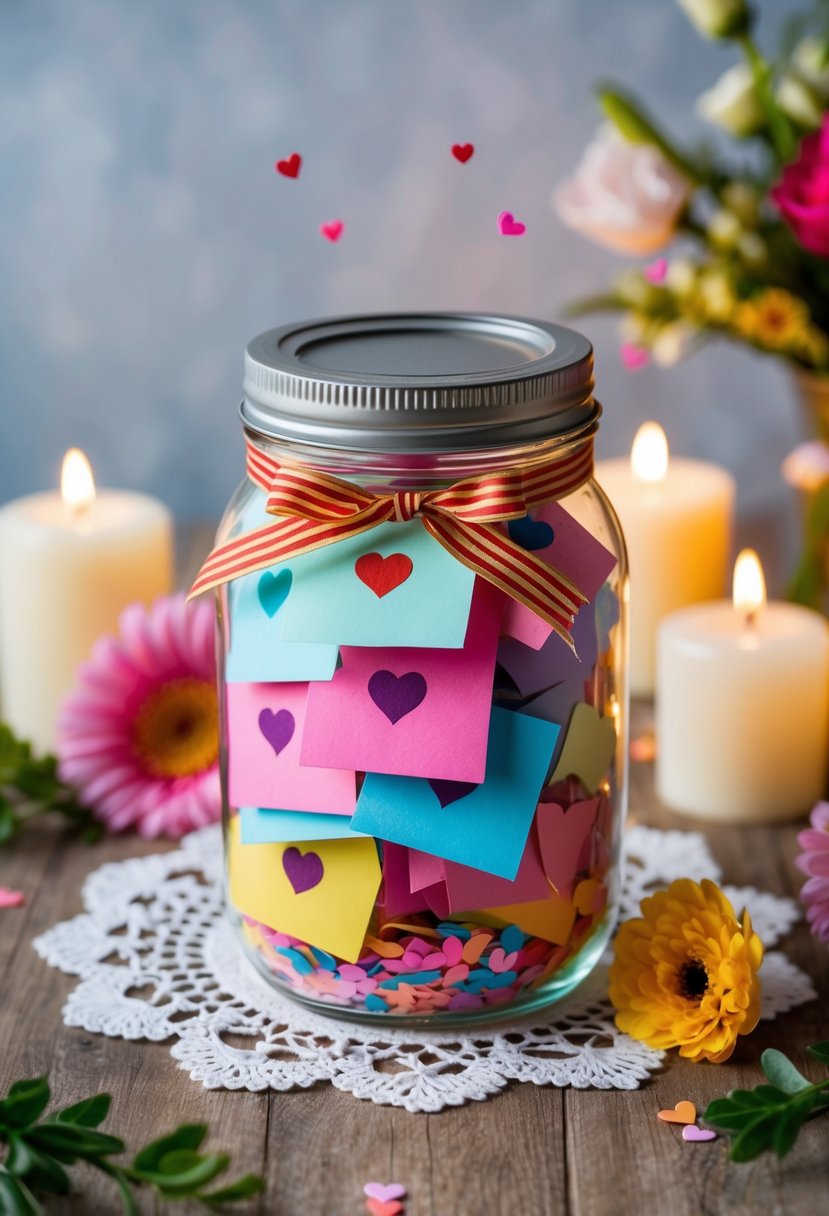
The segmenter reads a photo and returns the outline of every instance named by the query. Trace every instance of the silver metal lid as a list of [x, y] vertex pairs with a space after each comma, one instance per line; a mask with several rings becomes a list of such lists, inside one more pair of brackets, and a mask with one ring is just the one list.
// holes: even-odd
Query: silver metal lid
[[251, 340], [246, 352], [242, 417], [246, 427], [265, 436], [350, 449], [418, 451], [450, 451], [537, 440], [576, 432], [596, 423], [600, 407], [592, 400], [593, 360], [591, 344], [579, 333], [558, 325], [513, 316], [431, 313], [362, 315], [313, 320], [268, 331]]

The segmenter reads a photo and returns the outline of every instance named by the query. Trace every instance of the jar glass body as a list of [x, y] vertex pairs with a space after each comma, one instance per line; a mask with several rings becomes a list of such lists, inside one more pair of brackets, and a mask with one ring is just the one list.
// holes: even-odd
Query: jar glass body
[[[594, 967], [614, 929], [621, 888], [621, 837], [627, 801], [627, 564], [619, 522], [605, 494], [592, 478], [557, 504], [616, 560], [602, 587], [579, 615], [582, 654], [574, 667], [565, 643], [554, 636], [539, 649], [536, 675], [534, 649], [508, 638], [513, 653], [522, 653], [521, 679], [512, 677], [498, 646], [491, 703], [500, 710], [521, 712], [560, 725], [554, 756], [568, 743], [573, 770], [550, 763], [530, 831], [549, 881], [516, 904], [499, 894], [498, 905], [454, 910], [432, 886], [413, 894], [412, 911], [387, 913], [387, 867], [393, 851], [380, 835], [373, 840], [382, 877], [360, 949], [348, 960], [275, 924], [266, 924], [235, 906], [234, 893], [247, 878], [239, 869], [239, 851], [258, 847], [240, 843], [239, 807], [234, 805], [229, 777], [231, 749], [239, 744], [228, 724], [228, 655], [234, 635], [238, 582], [217, 591], [223, 809], [228, 913], [242, 949], [268, 981], [292, 997], [338, 1017], [411, 1024], [460, 1023], [539, 1008], [567, 995]], [[468, 476], [564, 454], [583, 437], [563, 436], [542, 443], [437, 454], [354, 451], [266, 440], [257, 434], [255, 444], [275, 459], [328, 472], [379, 492], [432, 490]], [[237, 488], [219, 528], [217, 544], [271, 523], [264, 492], [247, 479]], [[464, 794], [454, 788], [433, 803], [436, 815]], [[308, 840], [291, 843], [302, 865], [315, 844]], [[558, 672], [543, 657], [556, 646], [567, 671]], [[366, 554], [375, 548], [370, 530], [362, 535]], [[395, 844], [396, 864], [410, 851]], [[326, 907], [329, 919], [338, 918], [336, 902]], [[277, 786], [270, 805], [281, 803]], [[476, 876], [463, 866], [467, 883]], [[409, 886], [416, 886], [410, 861]]]

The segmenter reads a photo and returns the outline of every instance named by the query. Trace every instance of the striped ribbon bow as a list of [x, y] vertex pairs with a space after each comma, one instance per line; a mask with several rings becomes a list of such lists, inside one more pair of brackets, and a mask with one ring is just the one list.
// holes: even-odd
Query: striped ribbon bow
[[247, 440], [247, 469], [249, 478], [267, 493], [267, 513], [281, 518], [218, 547], [207, 558], [191, 590], [190, 597], [272, 565], [359, 534], [385, 522], [405, 522], [418, 517], [428, 532], [460, 562], [544, 619], [572, 647], [570, 634], [575, 614], [587, 599], [564, 575], [516, 543], [496, 524], [524, 517], [531, 508], [563, 497], [583, 484], [593, 473], [593, 443], [590, 437], [566, 453], [544, 462], [469, 477], [444, 489], [376, 494], [349, 482], [308, 467], [280, 464]]

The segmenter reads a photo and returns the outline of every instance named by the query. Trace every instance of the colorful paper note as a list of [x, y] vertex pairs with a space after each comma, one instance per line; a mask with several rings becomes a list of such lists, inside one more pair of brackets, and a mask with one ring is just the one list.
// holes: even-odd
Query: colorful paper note
[[487, 910], [489, 916], [495, 924], [505, 925], [516, 924], [526, 933], [559, 945], [567, 944], [574, 927], [577, 913], [574, 904], [570, 901], [552, 894], [550, 898], [534, 902], [496, 907]]
[[407, 522], [383, 524], [359, 536], [332, 544], [292, 560], [293, 586], [281, 611], [283, 640], [369, 647], [407, 647], [458, 648], [464, 645], [475, 575], [428, 534], [419, 519]]
[[540, 805], [536, 817], [536, 828], [544, 871], [560, 896], [571, 900], [576, 886], [577, 877], [582, 868], [582, 859], [590, 852], [589, 843], [600, 800], [595, 798], [588, 801], [574, 803], [565, 810], [555, 803]]
[[615, 752], [616, 744], [616, 733], [613, 719], [602, 718], [592, 706], [582, 703], [574, 709], [550, 782], [552, 784], [572, 776], [578, 777], [585, 789], [591, 794], [595, 794], [602, 779], [605, 775]]
[[278, 566], [271, 569], [241, 578], [230, 585], [231, 627], [226, 673], [227, 683], [248, 682], [287, 682], [331, 679], [337, 665], [338, 653], [337, 645], [284, 641], [281, 637], [281, 618], [286, 603], [293, 590], [293, 573], [289, 566]]
[[453, 650], [342, 647], [342, 665], [329, 683], [311, 683], [300, 757], [304, 764], [477, 783], [484, 779], [496, 647], [500, 623], [499, 602], [484, 583], [479, 583], [474, 596], [465, 647]]
[[[454, 915], [460, 912], [506, 904], [534, 901], [548, 897], [552, 892], [542, 864], [539, 844], [532, 830], [529, 835], [515, 879], [511, 881], [455, 862], [447, 861], [413, 850], [409, 852], [410, 885], [422, 895], [439, 883], [444, 888], [446, 913]], [[434, 903], [434, 895], [428, 897]]]
[[575, 652], [554, 632], [537, 651], [512, 638], [502, 638], [498, 648], [497, 661], [512, 679], [523, 697], [528, 697], [563, 681], [585, 681], [589, 678], [598, 654], [596, 621], [594, 607], [588, 603], [577, 613], [571, 635], [576, 648]]
[[363, 834], [354, 832], [347, 816], [268, 809], [253, 807], [241, 807], [239, 811], [242, 844], [287, 843], [315, 840], [361, 838]]
[[232, 805], [346, 815], [353, 813], [356, 800], [356, 775], [354, 771], [334, 767], [316, 768], [300, 762], [300, 742], [307, 711], [308, 685], [295, 683], [228, 684], [227, 699], [229, 747], [229, 794]]
[[[538, 799], [560, 728], [553, 724], [495, 707], [491, 714], [485, 780], [474, 788], [458, 781], [455, 789], [423, 779], [367, 773], [351, 825], [357, 830], [512, 880], [520, 865]], [[464, 747], [456, 737], [455, 746]]]
[[383, 860], [383, 876], [382, 899], [383, 917], [386, 921], [410, 915], [427, 910], [428, 904], [425, 892], [410, 890], [409, 867], [410, 849], [384, 841], [382, 846]]
[[370, 839], [312, 841], [295, 844], [271, 844], [245, 845], [241, 843], [239, 818], [234, 816], [229, 828], [228, 887], [230, 901], [240, 912], [269, 927], [329, 952], [349, 962], [355, 962], [360, 955], [380, 882], [381, 872], [375, 842]]

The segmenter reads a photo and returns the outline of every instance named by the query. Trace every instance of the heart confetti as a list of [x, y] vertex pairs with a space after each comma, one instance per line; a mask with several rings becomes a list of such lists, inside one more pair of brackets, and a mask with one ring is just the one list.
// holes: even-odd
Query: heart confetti
[[384, 558], [380, 553], [372, 552], [360, 556], [355, 563], [355, 572], [359, 580], [371, 589], [378, 598], [382, 598], [405, 582], [412, 573], [413, 565], [411, 558], [404, 553], [396, 553]]
[[269, 571], [262, 574], [258, 583], [258, 596], [261, 606], [269, 617], [273, 618], [287, 598], [292, 584], [292, 572], [288, 569], [283, 569], [276, 576]]
[[441, 807], [443, 808], [467, 796], [478, 788], [478, 783], [474, 783], [452, 780], [433, 778], [429, 780], [429, 784], [438, 799]]
[[371, 1197], [366, 1204], [367, 1209], [371, 1214], [371, 1216], [397, 1216], [404, 1211], [402, 1203], [397, 1200], [393, 1200], [384, 1202]]
[[468, 162], [473, 155], [475, 150], [474, 145], [469, 142], [464, 144], [454, 144], [451, 149], [453, 157], [462, 164]]
[[286, 177], [295, 179], [298, 177], [303, 158], [295, 151], [290, 157], [276, 161], [274, 167], [276, 172]]
[[687, 1142], [704, 1142], [713, 1140], [718, 1138], [717, 1133], [712, 1130], [701, 1128], [695, 1125], [688, 1125], [683, 1127], [682, 1134], [683, 1140]]
[[296, 895], [314, 888], [322, 881], [324, 870], [323, 863], [318, 853], [310, 852], [303, 854], [298, 847], [292, 846], [283, 852], [282, 861], [283, 869]]
[[619, 352], [620, 358], [623, 365], [626, 369], [632, 371], [639, 370], [649, 363], [650, 357], [648, 350], [632, 343], [625, 342], [620, 345]]
[[344, 229], [344, 223], [340, 220], [333, 220], [320, 224], [320, 233], [327, 239], [335, 244], [340, 238]]
[[673, 1110], [667, 1109], [658, 1111], [658, 1118], [664, 1122], [684, 1124], [690, 1125], [696, 1123], [697, 1113], [694, 1103], [688, 1100], [682, 1100], [676, 1104]]
[[645, 268], [644, 273], [644, 277], [651, 283], [658, 286], [664, 282], [668, 271], [668, 261], [664, 258], [659, 258]]
[[379, 670], [371, 676], [368, 683], [368, 691], [372, 700], [393, 725], [419, 706], [426, 696], [428, 683], [420, 672], [410, 672], [398, 677], [388, 670]]
[[4, 886], [0, 886], [0, 908], [11, 908], [23, 906], [25, 902], [25, 897], [24, 893], [18, 890], [11, 889]]
[[372, 1198], [382, 1202], [386, 1202], [398, 1199], [403, 1199], [406, 1195], [406, 1189], [404, 1185], [393, 1183], [387, 1184], [383, 1184], [376, 1182], [370, 1182], [364, 1185], [364, 1193], [368, 1198]]
[[281, 753], [291, 740], [295, 731], [295, 720], [293, 715], [288, 709], [282, 709], [275, 713], [266, 707], [259, 713], [258, 722], [260, 731], [272, 748], [277, 756]]
[[500, 234], [504, 236], [519, 236], [524, 234], [526, 230], [526, 226], [521, 222], [516, 220], [512, 212], [506, 211], [499, 212], [497, 223]]

